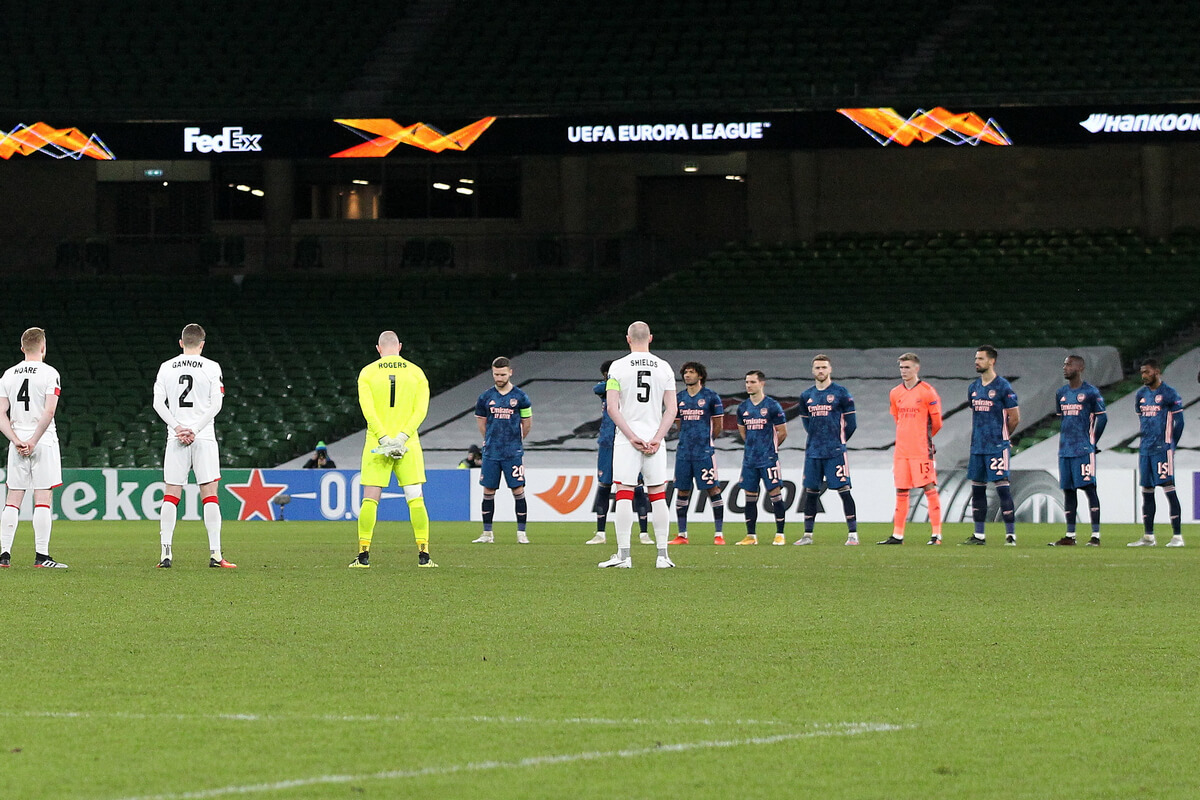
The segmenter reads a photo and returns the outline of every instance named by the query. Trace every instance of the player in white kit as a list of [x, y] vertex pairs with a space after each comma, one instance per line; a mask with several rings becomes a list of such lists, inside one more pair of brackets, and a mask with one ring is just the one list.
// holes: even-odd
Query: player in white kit
[[0, 430], [10, 441], [7, 465], [7, 503], [0, 515], [0, 569], [9, 567], [21, 503], [27, 490], [34, 491], [33, 525], [35, 537], [35, 568], [67, 568], [66, 564], [55, 561], [48, 554], [52, 523], [52, 490], [63, 484], [59, 445], [54, 419], [61, 391], [60, 375], [56, 369], [44, 363], [46, 352], [45, 331], [35, 327], [25, 331], [21, 338], [21, 348], [26, 360], [6, 370], [0, 380]]
[[184, 327], [179, 344], [183, 353], [161, 364], [154, 386], [153, 407], [167, 425], [167, 440], [164, 461], [164, 497], [160, 515], [161, 568], [171, 568], [173, 537], [183, 485], [187, 483], [189, 471], [194, 472], [201, 496], [203, 518], [209, 541], [210, 553], [209, 566], [213, 568], [233, 568], [237, 567], [223, 558], [221, 550], [221, 518], [217, 494], [220, 469], [218, 446], [215, 434], [214, 420], [222, 406], [224, 390], [221, 369], [218, 363], [201, 355], [206, 335], [202, 326], [193, 323]]
[[615, 524], [618, 552], [598, 567], [628, 568], [632, 566], [630, 552], [634, 490], [641, 472], [651, 505], [651, 521], [658, 550], [656, 568], [669, 568], [675, 566], [668, 556], [669, 514], [665, 493], [665, 484], [669, 477], [663, 440], [673, 423], [677, 413], [675, 374], [668, 362], [648, 351], [652, 338], [648, 325], [639, 321], [629, 325], [626, 338], [632, 353], [610, 364], [607, 385], [607, 410], [617, 428], [613, 453], [613, 478], [616, 490]]

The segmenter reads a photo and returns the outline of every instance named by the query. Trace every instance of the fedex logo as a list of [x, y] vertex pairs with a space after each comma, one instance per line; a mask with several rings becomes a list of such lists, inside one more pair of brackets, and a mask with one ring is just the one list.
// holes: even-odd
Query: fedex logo
[[184, 127], [184, 152], [214, 153], [235, 152], [261, 152], [260, 144], [261, 134], [245, 134], [243, 127], [223, 127], [221, 133], [216, 135], [200, 134], [200, 127]]

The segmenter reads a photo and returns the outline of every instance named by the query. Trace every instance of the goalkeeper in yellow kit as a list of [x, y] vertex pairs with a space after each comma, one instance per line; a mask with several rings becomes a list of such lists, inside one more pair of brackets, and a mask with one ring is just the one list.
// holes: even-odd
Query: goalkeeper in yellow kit
[[427, 413], [430, 393], [427, 379], [421, 368], [400, 357], [401, 344], [395, 331], [386, 331], [380, 334], [377, 346], [380, 358], [362, 369], [358, 377], [359, 402], [367, 424], [366, 439], [362, 458], [361, 475], [363, 498], [358, 520], [359, 555], [348, 565], [352, 568], [368, 568], [370, 547], [382, 491], [390, 482], [393, 472], [405, 494], [418, 551], [418, 567], [436, 567], [428, 552], [429, 519], [422, 494], [422, 486], [426, 480], [418, 430]]

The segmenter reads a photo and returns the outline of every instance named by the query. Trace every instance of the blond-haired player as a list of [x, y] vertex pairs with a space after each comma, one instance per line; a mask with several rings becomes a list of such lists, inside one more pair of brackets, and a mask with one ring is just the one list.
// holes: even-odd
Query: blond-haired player
[[220, 364], [201, 354], [206, 340], [206, 332], [199, 324], [191, 323], [183, 328], [179, 342], [182, 353], [162, 363], [157, 374], [153, 391], [153, 408], [167, 426], [167, 440], [163, 463], [164, 495], [160, 515], [160, 568], [170, 568], [172, 564], [172, 543], [178, 515], [178, 505], [190, 472], [194, 473], [201, 497], [203, 519], [209, 542], [210, 568], [233, 568], [237, 567], [223, 558], [221, 547], [221, 519], [218, 495], [220, 462], [214, 422], [223, 405], [224, 386]]
[[7, 500], [0, 517], [0, 567], [9, 567], [12, 547], [18, 522], [19, 508], [27, 490], [34, 491], [33, 525], [35, 537], [35, 568], [67, 568], [66, 564], [53, 560], [48, 554], [52, 523], [51, 507], [52, 490], [62, 484], [61, 458], [54, 418], [61, 392], [60, 376], [56, 369], [44, 363], [46, 352], [46, 337], [43, 329], [32, 327], [22, 333], [21, 344], [24, 360], [5, 371], [0, 381], [0, 430], [10, 441], [7, 465]]
[[896, 496], [893, 534], [877, 544], [892, 545], [903, 544], [911, 490], [917, 488], [923, 489], [932, 529], [929, 545], [940, 545], [942, 541], [940, 499], [937, 488], [934, 437], [942, 427], [941, 400], [931, 385], [920, 379], [920, 359], [915, 353], [907, 352], [897, 358], [902, 383], [892, 389], [889, 396], [891, 414], [896, 422], [896, 438], [893, 467]]
[[368, 568], [370, 547], [383, 488], [389, 485], [393, 472], [404, 492], [418, 550], [418, 567], [436, 567], [428, 552], [429, 520], [422, 493], [426, 477], [418, 430], [427, 413], [429, 401], [429, 383], [421, 368], [399, 356], [401, 343], [394, 330], [380, 333], [376, 347], [380, 358], [360, 370], [357, 383], [360, 406], [368, 424], [361, 468], [363, 498], [358, 520], [359, 555], [348, 565], [352, 568]]

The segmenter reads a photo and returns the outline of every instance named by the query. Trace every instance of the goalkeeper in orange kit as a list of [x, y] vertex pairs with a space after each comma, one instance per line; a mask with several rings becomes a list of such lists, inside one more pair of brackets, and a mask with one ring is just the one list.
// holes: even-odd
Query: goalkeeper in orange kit
[[916, 354], [909, 352], [899, 356], [898, 363], [902, 382], [890, 392], [890, 412], [896, 421], [896, 439], [893, 468], [896, 491], [893, 534], [877, 544], [903, 544], [911, 490], [920, 487], [924, 492], [933, 534], [927, 544], [941, 545], [941, 507], [936, 482], [935, 448], [932, 439], [942, 427], [940, 398], [931, 385], [919, 378], [920, 360]]

